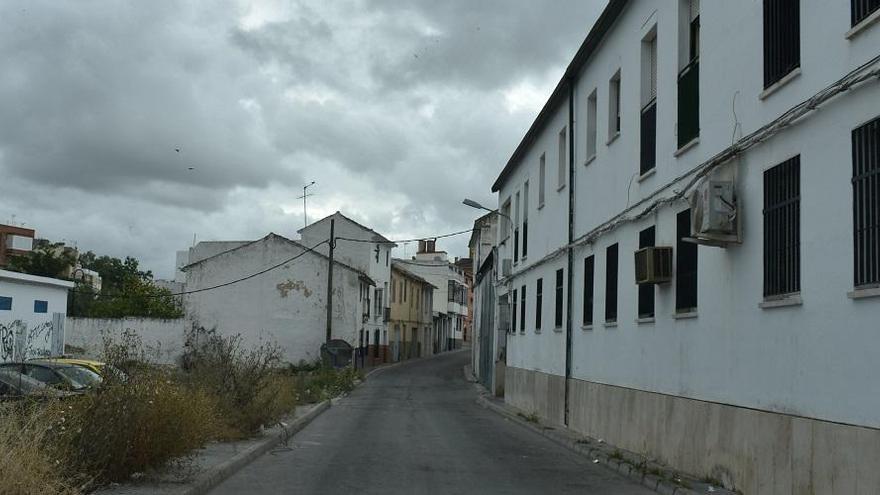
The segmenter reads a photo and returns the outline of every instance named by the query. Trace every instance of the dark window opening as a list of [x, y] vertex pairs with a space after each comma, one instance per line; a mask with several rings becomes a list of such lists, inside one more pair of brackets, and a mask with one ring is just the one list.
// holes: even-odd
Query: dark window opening
[[[638, 288], [638, 318], [653, 318], [655, 315], [655, 289], [653, 284], [641, 284], [637, 286]], [[653, 226], [639, 232], [639, 248], [652, 247], [655, 245], [656, 230]]]
[[769, 297], [800, 292], [800, 157], [796, 156], [764, 172], [764, 296]]
[[514, 289], [512, 293], [513, 297], [512, 296], [512, 301], [511, 308], [512, 306], [511, 317], [511, 333], [516, 333], [517, 303], [517, 291]]
[[13, 300], [12, 297], [0, 296], [0, 311], [11, 311], [12, 309], [12, 304]]
[[763, 9], [764, 73], [764, 88], [771, 86], [800, 65], [800, 0], [764, 0]]
[[519, 258], [519, 229], [515, 227], [514, 232], [514, 262], [518, 262]]
[[853, 193], [854, 271], [854, 287], [873, 287], [880, 286], [880, 117], [852, 131]]
[[524, 284], [521, 288], [520, 297], [520, 331], [523, 332], [525, 331], [525, 326], [526, 304], [526, 287]]
[[535, 326], [536, 330], [540, 330], [542, 325], [542, 310], [543, 288], [543, 279], [539, 278], [537, 281], [536, 290], [536, 296], [535, 319]]
[[47, 301], [39, 300], [35, 300], [34, 303], [34, 313], [47, 313], [48, 311], [48, 303]]
[[868, 17], [880, 8], [880, 0], [851, 0], [851, 25], [855, 26]]
[[563, 294], [564, 290], [563, 279], [563, 269], [558, 269], [556, 273], [555, 300], [555, 319], [554, 323], [556, 328], [561, 328], [563, 324]]
[[655, 168], [656, 160], [657, 107], [656, 97], [654, 98], [642, 109], [641, 115], [640, 164], [640, 174], [642, 175]]
[[593, 324], [594, 283], [594, 256], [585, 257], [584, 263], [583, 316], [583, 325], [588, 326]]
[[689, 209], [677, 214], [676, 272], [676, 313], [695, 312], [697, 307], [697, 266], [698, 246], [694, 243], [685, 242], [683, 239], [691, 236], [691, 210]]
[[524, 260], [527, 257], [528, 249], [528, 223], [527, 219], [523, 221], [522, 232], [522, 256]]
[[606, 249], [606, 273], [605, 296], [605, 318], [606, 322], [617, 322], [617, 299], [618, 277], [618, 245], [614, 244]]

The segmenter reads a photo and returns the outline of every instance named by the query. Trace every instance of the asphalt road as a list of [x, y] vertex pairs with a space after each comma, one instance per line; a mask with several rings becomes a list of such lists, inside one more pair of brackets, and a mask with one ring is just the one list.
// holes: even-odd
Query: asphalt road
[[377, 494], [648, 494], [654, 493], [553, 443], [547, 439], [479, 406], [475, 401], [477, 393], [473, 385], [464, 380], [462, 369], [469, 358], [469, 352], [458, 352], [379, 371], [352, 393], [320, 416], [291, 440], [288, 448], [281, 448], [257, 460], [214, 490], [212, 494], [271, 494], [354, 493]]

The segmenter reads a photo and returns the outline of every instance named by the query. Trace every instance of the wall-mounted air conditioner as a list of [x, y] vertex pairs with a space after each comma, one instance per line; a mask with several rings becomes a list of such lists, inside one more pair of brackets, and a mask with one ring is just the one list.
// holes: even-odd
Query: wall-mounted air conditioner
[[672, 277], [672, 255], [673, 251], [671, 247], [646, 247], [635, 252], [635, 282], [638, 284], [656, 284], [669, 282]]
[[691, 211], [692, 237], [686, 240], [700, 244], [713, 245], [722, 247], [732, 243], [741, 243], [741, 236], [739, 207], [734, 181], [710, 180], [705, 180], [699, 184], [691, 197], [690, 203]]

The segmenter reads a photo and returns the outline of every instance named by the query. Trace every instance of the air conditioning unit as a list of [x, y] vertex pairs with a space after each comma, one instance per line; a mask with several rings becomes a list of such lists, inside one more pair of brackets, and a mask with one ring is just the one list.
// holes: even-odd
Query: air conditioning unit
[[669, 282], [672, 278], [672, 256], [673, 252], [672, 247], [646, 247], [635, 252], [635, 280], [636, 284], [656, 284]]
[[697, 186], [691, 199], [692, 223], [692, 234], [698, 239], [702, 238], [723, 241], [738, 240], [738, 207], [734, 183], [730, 181], [705, 180]]
[[507, 277], [511, 275], [512, 269], [512, 260], [510, 259], [503, 259], [502, 262], [502, 268], [501, 272], [502, 277]]

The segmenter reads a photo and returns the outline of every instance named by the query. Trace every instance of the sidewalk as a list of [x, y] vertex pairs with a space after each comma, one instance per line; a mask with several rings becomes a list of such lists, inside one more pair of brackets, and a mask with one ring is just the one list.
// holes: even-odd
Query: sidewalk
[[661, 494], [676, 495], [693, 495], [711, 493], [722, 495], [735, 495], [712, 480], [700, 480], [641, 455], [623, 450], [607, 444], [603, 439], [594, 439], [572, 431], [561, 425], [543, 424], [536, 415], [525, 412], [505, 403], [503, 399], [491, 396], [485, 388], [476, 381], [466, 365], [464, 373], [467, 380], [472, 382], [481, 394], [477, 401], [480, 405], [497, 413], [517, 424], [548, 438], [558, 444], [587, 457], [595, 464], [601, 464]]

